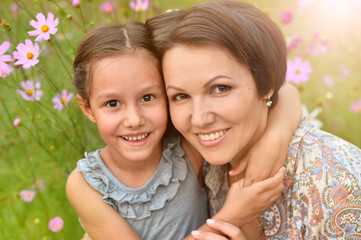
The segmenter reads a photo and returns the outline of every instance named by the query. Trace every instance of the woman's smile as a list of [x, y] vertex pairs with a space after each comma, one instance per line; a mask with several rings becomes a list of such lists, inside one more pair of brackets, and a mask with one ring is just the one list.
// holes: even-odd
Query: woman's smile
[[226, 138], [229, 128], [227, 129], [225, 129], [211, 132], [207, 133], [200, 133], [196, 134], [200, 143], [204, 146], [206, 147], [210, 147], [215, 146], [219, 144]]

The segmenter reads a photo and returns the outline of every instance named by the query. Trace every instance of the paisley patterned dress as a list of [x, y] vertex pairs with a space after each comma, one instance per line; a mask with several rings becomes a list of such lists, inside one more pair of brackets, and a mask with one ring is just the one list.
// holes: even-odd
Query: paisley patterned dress
[[[307, 121], [302, 121], [290, 142], [288, 155], [285, 163], [286, 171], [286, 176], [284, 180], [286, 191], [271, 207], [262, 214], [265, 232], [268, 239], [327, 239], [331, 238], [348, 239], [361, 239], [361, 150], [347, 141], [314, 127]], [[214, 212], [218, 211], [224, 202], [227, 187], [226, 175], [220, 176], [224, 170], [224, 166], [206, 166], [206, 183], [209, 188], [209, 195], [211, 207]], [[212, 179], [221, 179], [221, 183], [212, 181]]]

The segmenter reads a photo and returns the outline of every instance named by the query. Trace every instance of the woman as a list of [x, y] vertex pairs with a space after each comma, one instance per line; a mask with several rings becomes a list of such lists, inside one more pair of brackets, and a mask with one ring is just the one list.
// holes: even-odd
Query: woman
[[[281, 31], [263, 12], [247, 4], [225, 0], [197, 5], [189, 10], [157, 16], [147, 21], [147, 25], [152, 29], [154, 39], [162, 64], [166, 89], [169, 101], [172, 122], [177, 129], [202, 155], [211, 165], [206, 168], [205, 180], [209, 190], [210, 203], [215, 213], [223, 206], [229, 185], [242, 176], [227, 176], [227, 170], [235, 167], [264, 132], [267, 121], [267, 113], [271, 104], [277, 104], [278, 91], [284, 82], [287, 65], [286, 60], [287, 52]], [[286, 239], [355, 238], [361, 237], [361, 197], [360, 193], [361, 179], [361, 149], [337, 137], [313, 127], [306, 121], [302, 121], [289, 143], [289, 149], [285, 164], [286, 170], [286, 187], [285, 192], [274, 205], [262, 214], [264, 229], [268, 238]], [[198, 238], [206, 237], [207, 233], [198, 233]], [[263, 159], [268, 169], [267, 159]]]

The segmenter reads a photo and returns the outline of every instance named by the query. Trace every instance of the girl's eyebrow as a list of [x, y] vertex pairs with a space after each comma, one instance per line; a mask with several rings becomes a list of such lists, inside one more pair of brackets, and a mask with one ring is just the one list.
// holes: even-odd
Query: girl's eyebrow
[[[97, 100], [104, 98], [115, 98], [119, 96], [119, 93], [115, 93], [111, 92], [112, 93], [104, 93], [99, 95], [96, 99]], [[152, 84], [148, 86], [143, 89], [142, 88], [142, 92], [145, 92], [156, 89], [163, 90], [163, 87], [158, 84]]]
[[117, 95], [114, 93], [102, 93], [104, 94], [100, 94], [96, 99], [97, 100], [104, 98], [115, 98]]

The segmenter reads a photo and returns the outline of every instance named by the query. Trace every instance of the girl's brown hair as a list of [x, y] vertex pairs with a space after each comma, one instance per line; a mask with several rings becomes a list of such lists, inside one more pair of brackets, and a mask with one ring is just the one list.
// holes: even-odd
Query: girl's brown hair
[[213, 45], [225, 49], [238, 61], [248, 67], [253, 75], [260, 98], [264, 96], [272, 90], [275, 90], [272, 99], [274, 103], [277, 101], [277, 93], [282, 84], [284, 83], [287, 65], [287, 49], [281, 32], [277, 25], [265, 14], [258, 9], [248, 4], [240, 2], [224, 0], [198, 4], [189, 10], [182, 11], [178, 11], [162, 14], [149, 19], [146, 23], [147, 27], [152, 31], [154, 43], [156, 47], [160, 61], [165, 52], [178, 44], [182, 44], [191, 46], [208, 45]]
[[149, 54], [144, 55], [150, 57], [150, 61], [156, 62], [155, 63], [158, 68], [160, 67], [156, 58], [155, 50], [153, 46], [150, 31], [141, 22], [129, 21], [122, 25], [116, 24], [106, 24], [93, 28], [92, 30], [85, 34], [78, 46], [76, 57], [73, 64], [74, 75], [73, 82], [78, 94], [89, 104], [89, 100], [91, 93], [92, 72], [97, 62], [105, 58], [119, 56], [117, 55], [129, 54], [138, 50], [146, 50]]

